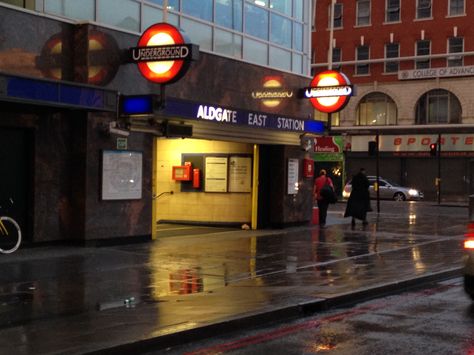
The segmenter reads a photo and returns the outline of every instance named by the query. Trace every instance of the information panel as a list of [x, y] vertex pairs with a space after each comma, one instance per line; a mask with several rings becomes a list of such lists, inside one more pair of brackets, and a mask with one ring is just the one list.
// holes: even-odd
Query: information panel
[[102, 200], [139, 199], [142, 197], [142, 153], [129, 151], [103, 151], [102, 163]]
[[289, 159], [288, 162], [288, 194], [297, 194], [298, 192], [299, 170], [299, 160], [297, 159]]
[[228, 157], [205, 157], [205, 192], [227, 192], [227, 179]]
[[251, 192], [251, 185], [252, 159], [249, 157], [245, 157], [231, 156], [229, 159], [229, 192]]

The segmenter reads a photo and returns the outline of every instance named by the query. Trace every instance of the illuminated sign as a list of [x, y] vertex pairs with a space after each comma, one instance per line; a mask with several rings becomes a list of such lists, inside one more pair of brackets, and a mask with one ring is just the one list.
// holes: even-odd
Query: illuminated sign
[[[103, 85], [108, 84], [115, 76], [121, 63], [120, 51], [113, 37], [98, 30], [91, 29], [87, 31], [87, 45], [87, 52], [83, 53], [84, 66], [81, 66], [81, 75], [87, 76], [87, 83], [94, 85]], [[67, 67], [64, 63], [64, 56], [68, 56], [69, 45], [64, 43], [64, 39], [67, 38], [65, 33], [57, 33], [48, 39], [42, 48], [41, 55], [36, 58], [36, 65], [46, 77], [58, 80], [63, 80], [68, 76], [65, 73]], [[83, 36], [78, 36], [82, 40]]]
[[283, 100], [293, 97], [293, 92], [288, 90], [283, 89], [282, 79], [280, 77], [272, 76], [268, 76], [263, 78], [263, 90], [255, 91], [252, 92], [252, 98], [258, 100], [262, 100], [263, 105], [268, 108], [275, 108], [281, 104]]
[[[380, 135], [379, 150], [385, 152], [404, 153], [408, 156], [417, 156], [416, 153], [421, 152], [428, 156], [431, 144], [437, 144], [439, 137], [437, 134], [414, 134], [410, 135]], [[471, 157], [474, 153], [474, 134], [464, 133], [448, 133], [442, 135], [440, 142], [441, 146], [441, 154], [445, 156], [467, 156], [466, 153]], [[354, 152], [367, 152], [367, 142], [373, 140], [375, 136], [353, 136], [351, 139], [351, 150]]]
[[340, 153], [342, 152], [342, 148], [338, 145], [336, 141], [335, 142], [336, 137], [328, 136], [323, 136], [325, 137], [320, 137], [314, 138], [314, 152], [319, 153]]
[[120, 106], [120, 115], [127, 115], [125, 116], [133, 115], [140, 115], [153, 114], [155, 109], [159, 106], [160, 102], [160, 97], [157, 95], [133, 95], [129, 96], [125, 95], [121, 95], [119, 100]]
[[149, 80], [161, 84], [174, 82], [181, 78], [187, 70], [191, 60], [197, 60], [199, 52], [198, 46], [190, 44], [186, 44], [183, 36], [177, 28], [167, 23], [159, 23], [151, 26], [143, 33], [138, 42], [138, 46], [130, 49], [130, 60], [137, 63], [139, 70], [144, 77]]
[[175, 117], [178, 116], [198, 120], [204, 120], [210, 122], [214, 122], [217, 124], [226, 124], [246, 126], [250, 128], [255, 128], [272, 129], [285, 131], [302, 132], [320, 133], [324, 132], [324, 122], [283, 116], [266, 112], [240, 110], [214, 105], [210, 105], [171, 98], [168, 98], [167, 103], [164, 109], [164, 114]]
[[350, 97], [353, 93], [353, 89], [348, 78], [343, 73], [333, 70], [329, 70], [318, 74], [313, 79], [310, 87], [304, 89], [304, 97], [310, 99], [313, 106], [319, 111], [327, 113], [333, 113], [342, 110], [349, 101]]

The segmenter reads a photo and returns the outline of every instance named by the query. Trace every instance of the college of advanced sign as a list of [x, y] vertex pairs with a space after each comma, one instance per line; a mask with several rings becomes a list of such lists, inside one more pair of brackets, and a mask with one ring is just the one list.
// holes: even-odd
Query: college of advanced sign
[[398, 76], [398, 80], [406, 80], [423, 79], [445, 77], [473, 76], [474, 76], [474, 66], [460, 66], [456, 67], [452, 67], [434, 68], [425, 69], [405, 70], [399, 71]]

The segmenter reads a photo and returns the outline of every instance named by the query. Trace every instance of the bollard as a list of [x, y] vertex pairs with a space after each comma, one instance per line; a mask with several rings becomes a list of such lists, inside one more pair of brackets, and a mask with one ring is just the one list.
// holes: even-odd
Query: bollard
[[474, 194], [470, 194], [472, 195], [469, 195], [469, 221], [474, 221]]
[[314, 225], [318, 225], [319, 223], [319, 209], [316, 205], [312, 210], [312, 224]]

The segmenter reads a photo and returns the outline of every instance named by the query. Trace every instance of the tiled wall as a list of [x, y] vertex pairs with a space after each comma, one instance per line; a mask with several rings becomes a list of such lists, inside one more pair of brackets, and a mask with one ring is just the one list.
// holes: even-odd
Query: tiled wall
[[156, 172], [154, 181], [156, 194], [159, 195], [164, 192], [174, 191], [172, 195], [167, 193], [156, 199], [155, 220], [214, 222], [232, 222], [244, 223], [251, 221], [251, 193], [217, 193], [195, 192], [181, 192], [180, 182], [172, 180], [172, 166], [181, 164], [181, 155], [193, 153], [208, 154], [253, 154], [253, 145], [249, 144], [191, 139], [158, 139], [156, 147], [156, 157], [155, 166]]

